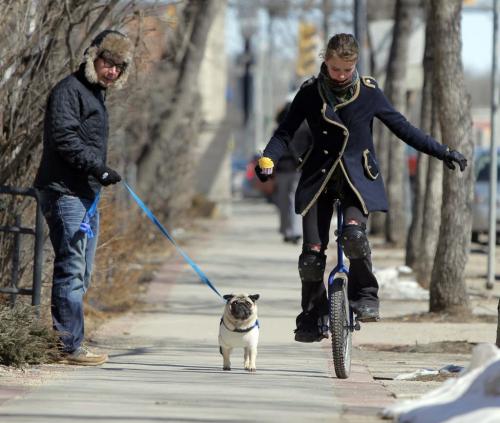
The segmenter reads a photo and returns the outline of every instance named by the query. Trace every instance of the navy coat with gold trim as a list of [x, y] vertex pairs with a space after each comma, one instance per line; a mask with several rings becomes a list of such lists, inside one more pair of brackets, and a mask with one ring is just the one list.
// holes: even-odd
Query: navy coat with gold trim
[[295, 206], [297, 214], [305, 215], [324, 190], [338, 165], [348, 183], [359, 199], [365, 214], [375, 211], [388, 211], [388, 204], [383, 181], [378, 168], [372, 136], [372, 127], [374, 116], [379, 119], [399, 138], [417, 150], [442, 160], [448, 148], [409, 123], [403, 115], [396, 111], [371, 77], [362, 77], [351, 99], [332, 108], [319, 94], [317, 78], [312, 78], [304, 83], [292, 102], [289, 112], [268, 143], [263, 154], [277, 163], [300, 124], [306, 119], [313, 135], [314, 142], [303, 163], [301, 179], [297, 188]]

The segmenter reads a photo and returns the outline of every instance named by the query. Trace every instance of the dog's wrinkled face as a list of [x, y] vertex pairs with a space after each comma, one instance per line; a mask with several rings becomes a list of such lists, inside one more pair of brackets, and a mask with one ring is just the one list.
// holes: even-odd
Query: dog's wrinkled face
[[238, 320], [246, 320], [255, 314], [256, 307], [255, 303], [259, 297], [259, 294], [251, 295], [242, 294], [236, 295], [230, 294], [223, 297], [227, 302], [226, 308], [233, 317]]

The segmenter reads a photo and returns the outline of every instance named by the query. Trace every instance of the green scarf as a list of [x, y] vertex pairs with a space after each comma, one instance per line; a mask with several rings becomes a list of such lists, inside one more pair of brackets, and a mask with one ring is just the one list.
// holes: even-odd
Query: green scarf
[[331, 107], [334, 107], [336, 104], [348, 101], [353, 97], [360, 79], [356, 68], [350, 81], [346, 81], [342, 85], [330, 78], [325, 63], [323, 63], [318, 77], [318, 86], [321, 94]]

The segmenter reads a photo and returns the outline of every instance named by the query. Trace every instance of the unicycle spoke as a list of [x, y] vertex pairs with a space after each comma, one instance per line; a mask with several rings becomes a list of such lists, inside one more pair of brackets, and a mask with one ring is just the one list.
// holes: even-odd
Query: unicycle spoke
[[334, 279], [332, 284], [329, 285], [329, 303], [330, 327], [333, 359], [336, 376], [343, 379], [348, 378], [350, 373], [351, 363], [352, 335], [353, 328], [351, 323], [351, 319], [347, 294], [347, 276], [341, 276]]

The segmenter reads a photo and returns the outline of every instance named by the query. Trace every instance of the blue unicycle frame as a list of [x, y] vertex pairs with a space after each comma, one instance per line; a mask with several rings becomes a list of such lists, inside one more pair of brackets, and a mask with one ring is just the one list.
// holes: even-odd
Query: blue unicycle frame
[[337, 213], [337, 228], [335, 232], [337, 239], [337, 264], [330, 273], [328, 279], [329, 328], [331, 336], [333, 361], [337, 377], [344, 379], [349, 377], [351, 365], [352, 331], [360, 329], [359, 323], [355, 321], [353, 311], [349, 304], [348, 297], [348, 278], [349, 270], [344, 261], [344, 255], [340, 240], [342, 234], [343, 218], [343, 212], [340, 200], [336, 199], [335, 202]]
[[335, 276], [338, 273], [343, 273], [347, 278], [349, 271], [348, 267], [345, 264], [343, 250], [341, 244], [338, 240], [342, 233], [343, 218], [342, 211], [342, 207], [339, 199], [335, 201], [337, 212], [337, 228], [335, 232], [337, 239], [337, 264], [330, 273], [328, 280], [328, 285], [333, 285]]

